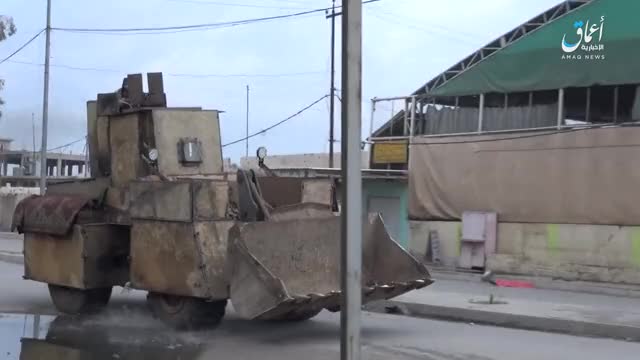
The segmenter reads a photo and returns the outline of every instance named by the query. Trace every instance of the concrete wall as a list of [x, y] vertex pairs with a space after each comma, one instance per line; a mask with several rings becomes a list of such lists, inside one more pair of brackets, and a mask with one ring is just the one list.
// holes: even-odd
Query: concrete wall
[[[274, 169], [283, 168], [328, 168], [329, 155], [325, 153], [319, 153], [315, 154], [303, 154], [281, 155], [268, 155], [265, 160], [265, 164], [270, 168]], [[258, 162], [256, 157], [242, 157], [240, 163], [241, 167], [245, 169], [258, 168]], [[362, 152], [362, 169], [369, 169], [369, 152]], [[334, 167], [339, 168], [341, 164], [341, 154], [337, 152], [334, 156]]]
[[[634, 284], [640, 284], [640, 227], [628, 227], [596, 225], [546, 224], [502, 223], [498, 225], [497, 247], [496, 254], [489, 257], [486, 267], [499, 273], [545, 276], [569, 280], [595, 281]], [[411, 222], [410, 250], [416, 255], [424, 257], [426, 250], [429, 229], [439, 230], [441, 252], [444, 265], [456, 266], [459, 254], [461, 227], [459, 222]]]
[[0, 187], [0, 231], [10, 231], [11, 224], [14, 210], [17, 204], [23, 199], [31, 195], [39, 193], [39, 188], [27, 188], [5, 187]]
[[409, 221], [410, 232], [409, 245], [409, 251], [414, 255], [420, 259], [424, 259], [427, 253], [427, 249], [429, 237], [429, 231], [433, 230], [438, 231], [440, 242], [440, 254], [442, 265], [449, 267], [456, 267], [460, 251], [461, 222], [437, 222], [415, 221]]

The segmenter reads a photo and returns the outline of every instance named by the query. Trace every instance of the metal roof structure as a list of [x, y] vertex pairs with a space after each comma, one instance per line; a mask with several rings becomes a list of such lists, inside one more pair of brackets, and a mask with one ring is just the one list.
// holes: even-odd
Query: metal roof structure
[[561, 3], [544, 12], [489, 43], [485, 46], [462, 60], [440, 74], [415, 91], [412, 95], [426, 95], [436, 89], [441, 87], [456, 78], [462, 75], [496, 53], [522, 39], [539, 29], [573, 11], [594, 0], [566, 0]]

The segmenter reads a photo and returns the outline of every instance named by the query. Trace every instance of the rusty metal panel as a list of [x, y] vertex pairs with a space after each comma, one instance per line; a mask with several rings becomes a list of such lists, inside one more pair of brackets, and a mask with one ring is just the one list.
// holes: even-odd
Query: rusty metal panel
[[64, 235], [69, 232], [79, 211], [89, 203], [91, 199], [88, 196], [76, 195], [53, 194], [42, 196], [32, 196], [25, 199], [19, 203], [15, 209], [12, 226], [12, 230], [18, 230], [18, 232], [35, 232], [56, 235]]
[[[126, 80], [126, 97], [128, 101], [132, 106], [136, 107], [140, 106], [143, 102], [145, 96], [143, 88], [143, 81], [142, 74], [128, 74]], [[124, 94], [125, 89], [123, 89]]]
[[229, 183], [226, 181], [195, 181], [191, 183], [193, 187], [193, 198], [194, 218], [196, 221], [219, 220], [226, 218], [227, 209], [229, 202]]
[[194, 223], [196, 245], [199, 256], [200, 266], [202, 270], [202, 282], [205, 286], [207, 292], [201, 297], [212, 298], [228, 298], [227, 252], [228, 236], [230, 228], [234, 225], [234, 221], [207, 221]]
[[335, 216], [330, 206], [325, 204], [309, 203], [299, 203], [301, 204], [290, 205], [281, 207], [274, 210], [270, 213], [269, 221], [283, 221], [297, 219], [314, 218], [331, 217]]
[[116, 285], [123, 285], [128, 281], [129, 275], [129, 264], [128, 260], [130, 248], [129, 227], [125, 226], [101, 224], [91, 224], [80, 226], [83, 240], [84, 270], [83, 274], [85, 287], [90, 288], [104, 287]]
[[[134, 220], [131, 230], [131, 283], [136, 288], [163, 293], [204, 298], [221, 299], [227, 298], [227, 283], [223, 279], [221, 269], [225, 266], [220, 261], [219, 249], [226, 249], [226, 238], [224, 228], [209, 225], [174, 222], [141, 220]], [[225, 242], [225, 246], [220, 245]]]
[[130, 193], [127, 187], [109, 187], [105, 195], [104, 204], [110, 207], [124, 211], [128, 211], [130, 204]]
[[32, 280], [83, 289], [122, 285], [128, 281], [128, 266], [129, 240], [128, 227], [103, 224], [92, 224], [90, 225], [75, 225], [70, 233], [65, 236], [57, 236], [34, 233], [25, 233], [24, 241], [25, 277]]
[[111, 159], [111, 177], [113, 186], [122, 186], [142, 176], [146, 175], [146, 165], [140, 155], [139, 141], [140, 135], [139, 122], [139, 118], [143, 113], [136, 112], [131, 114], [109, 117], [109, 135]]
[[94, 99], [94, 101], [87, 101], [87, 147], [89, 155], [89, 159], [90, 171], [91, 176], [96, 177], [101, 176], [99, 169], [98, 154], [98, 150], [97, 113], [97, 103]]
[[333, 188], [333, 183], [331, 179], [304, 179], [302, 183], [302, 189], [301, 202], [306, 203], [313, 203], [326, 204], [330, 206], [332, 204]]
[[189, 222], [193, 220], [192, 207], [192, 199], [191, 184], [187, 182], [145, 181], [138, 181], [130, 183], [130, 191], [131, 201], [129, 210], [132, 218], [137, 219], [146, 219]]
[[[110, 174], [111, 168], [111, 157], [109, 137], [109, 132], [110, 122], [108, 116], [98, 116], [96, 122], [96, 152], [95, 157], [97, 157], [97, 171], [94, 173], [94, 166], [91, 167], [93, 177], [106, 176]], [[94, 156], [92, 156], [93, 161]]]
[[106, 192], [110, 184], [110, 180], [107, 178], [100, 177], [102, 178], [97, 178], [77, 180], [58, 183], [52, 183], [47, 185], [47, 195], [56, 194], [81, 194], [99, 202], [103, 201]]
[[[340, 283], [340, 217], [330, 217], [319, 219], [299, 219], [287, 221], [249, 223], [236, 226], [231, 230], [229, 241], [229, 262], [230, 296], [235, 309], [240, 316], [253, 319], [272, 319], [285, 318], [288, 314], [323, 309], [338, 310], [341, 304]], [[411, 290], [427, 286], [432, 282], [426, 268], [404, 250], [389, 236], [378, 214], [363, 222], [363, 304], [369, 301], [394, 297]]]
[[83, 269], [84, 264], [83, 257], [83, 246], [80, 226], [74, 226], [72, 231], [68, 234], [64, 236], [55, 236], [46, 234], [30, 233], [25, 233], [24, 240], [24, 256], [25, 278], [42, 282], [59, 285], [77, 288], [84, 288]]
[[261, 190], [263, 199], [270, 205], [275, 208], [300, 203], [302, 203], [303, 179], [299, 178], [275, 177], [256, 177]]
[[[154, 109], [152, 113], [156, 147], [159, 151], [158, 166], [159, 173], [165, 176], [196, 175], [201, 175], [221, 173], [223, 169], [218, 111], [207, 111], [168, 109]], [[177, 147], [181, 139], [192, 137], [195, 135], [203, 147], [202, 162], [197, 164], [190, 164], [186, 166], [180, 163], [178, 155]]]

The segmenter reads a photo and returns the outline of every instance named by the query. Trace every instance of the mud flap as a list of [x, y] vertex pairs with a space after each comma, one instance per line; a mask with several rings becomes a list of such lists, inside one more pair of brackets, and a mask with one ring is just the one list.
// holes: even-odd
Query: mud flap
[[[229, 249], [230, 298], [237, 313], [244, 318], [265, 320], [286, 318], [290, 314], [324, 309], [339, 310], [341, 302], [340, 285], [340, 217], [308, 218], [238, 224], [230, 232]], [[395, 297], [409, 291], [429, 285], [432, 281], [426, 268], [397, 244], [389, 235], [380, 216], [376, 214], [368, 218], [363, 225], [363, 304], [370, 301]]]

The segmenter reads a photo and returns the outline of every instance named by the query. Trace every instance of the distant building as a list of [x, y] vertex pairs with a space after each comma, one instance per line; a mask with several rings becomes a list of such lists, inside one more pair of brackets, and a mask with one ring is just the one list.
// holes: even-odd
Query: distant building
[[[276, 155], [268, 155], [264, 163], [270, 168], [274, 169], [287, 168], [329, 168], [329, 154], [325, 153], [310, 153], [306, 154]], [[241, 167], [246, 169], [258, 167], [258, 162], [256, 157], [243, 157], [241, 160]], [[363, 150], [361, 160], [362, 158], [361, 165], [363, 169], [369, 169], [369, 153]], [[334, 168], [340, 168], [341, 164], [341, 154], [337, 152], [334, 156]]]
[[[40, 153], [26, 150], [11, 150], [12, 139], [4, 138], [0, 138], [0, 185], [10, 184], [14, 186], [37, 186], [38, 178], [40, 175]], [[66, 177], [79, 176], [86, 177], [89, 175], [87, 171], [86, 164], [87, 158], [83, 155], [56, 153], [47, 153], [47, 173], [48, 177]]]
[[[640, 35], [636, 27], [640, 1], [606, 0], [566, 0], [523, 23], [465, 57], [426, 83], [404, 98], [404, 108], [370, 135], [376, 167], [394, 166], [408, 170], [409, 185], [410, 249], [421, 258], [437, 251], [440, 264], [451, 267], [482, 268], [504, 273], [549, 276], [565, 279], [640, 284], [640, 231], [640, 209], [634, 196], [640, 184], [637, 139], [640, 135]], [[461, 248], [476, 240], [465, 231], [476, 225], [463, 215], [478, 211], [497, 214], [497, 248], [477, 249], [477, 253], [486, 255], [486, 263], [477, 265], [468, 262]]]

